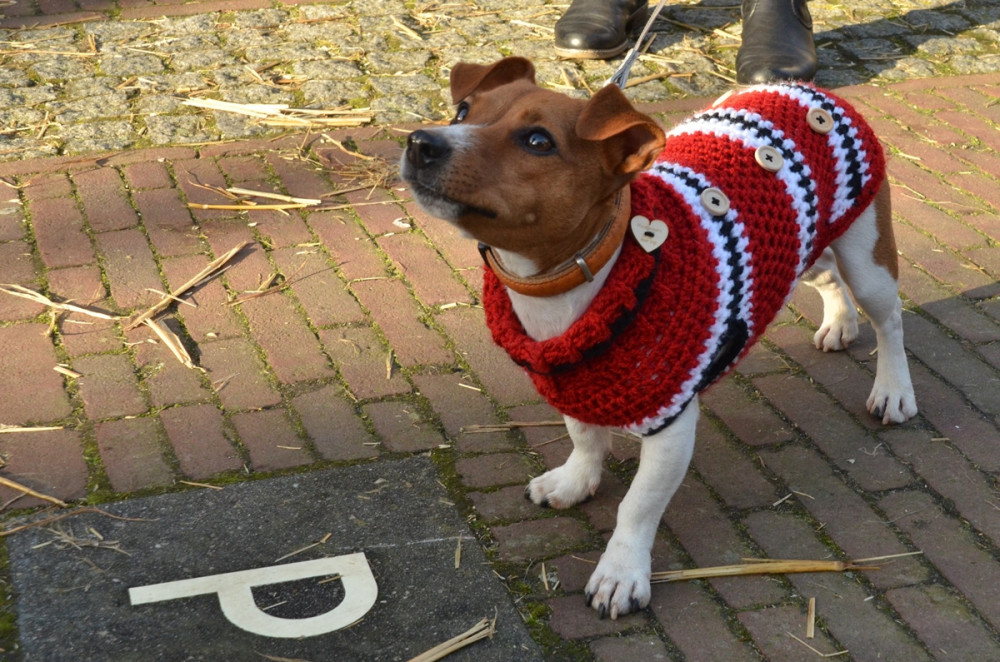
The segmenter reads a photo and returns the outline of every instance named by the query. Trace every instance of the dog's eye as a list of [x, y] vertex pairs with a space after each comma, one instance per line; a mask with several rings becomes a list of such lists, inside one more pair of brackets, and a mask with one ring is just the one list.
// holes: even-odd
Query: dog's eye
[[523, 143], [526, 148], [531, 151], [540, 154], [546, 154], [552, 152], [555, 148], [555, 141], [547, 131], [537, 129], [526, 133], [523, 138]]
[[451, 123], [456, 124], [461, 123], [467, 116], [469, 111], [469, 107], [468, 103], [463, 101], [459, 105], [456, 111], [455, 117], [453, 119]]

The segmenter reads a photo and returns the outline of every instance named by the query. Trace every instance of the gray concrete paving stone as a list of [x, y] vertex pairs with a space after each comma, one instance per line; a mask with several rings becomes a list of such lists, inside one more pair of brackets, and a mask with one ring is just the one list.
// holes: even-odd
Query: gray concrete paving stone
[[[437, 473], [428, 458], [415, 457], [224, 486], [222, 490], [204, 489], [136, 499], [100, 506], [114, 518], [86, 511], [50, 525], [31, 528], [7, 538], [23, 654], [25, 662], [190, 660], [250, 662], [265, 655], [323, 661], [407, 660], [468, 629], [483, 617], [498, 618], [494, 639], [478, 642], [448, 660], [504, 661], [541, 659], [540, 653], [466, 525], [437, 482]], [[233, 626], [222, 614], [214, 594], [132, 606], [128, 588], [354, 553], [365, 553], [379, 587], [376, 604], [355, 626], [305, 639], [276, 639], [253, 634]], [[256, 605], [273, 615], [282, 618], [308, 618], [332, 609], [345, 598], [340, 581], [317, 585], [317, 578], [254, 589]], [[276, 560], [329, 535], [328, 541], [282, 561]], [[454, 568], [458, 537], [463, 539], [460, 568]]]

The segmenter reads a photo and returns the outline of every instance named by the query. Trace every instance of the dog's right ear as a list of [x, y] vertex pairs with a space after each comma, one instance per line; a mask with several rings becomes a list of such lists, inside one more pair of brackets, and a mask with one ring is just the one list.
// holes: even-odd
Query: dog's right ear
[[519, 57], [507, 57], [491, 65], [479, 65], [459, 62], [454, 65], [450, 75], [450, 86], [453, 104], [457, 104], [475, 91], [485, 91], [522, 79], [535, 83], [534, 68], [529, 60]]

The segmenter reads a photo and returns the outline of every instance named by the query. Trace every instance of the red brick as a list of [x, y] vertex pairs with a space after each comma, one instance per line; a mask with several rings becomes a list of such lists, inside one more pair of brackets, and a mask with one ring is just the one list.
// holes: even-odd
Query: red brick
[[907, 318], [906, 347], [926, 365], [963, 393], [976, 406], [986, 413], [994, 416], [1000, 413], [1000, 398], [996, 397], [995, 387], [997, 378], [994, 371], [960, 343], [922, 317], [915, 315]]
[[[557, 516], [507, 525], [493, 526], [490, 530], [502, 560], [511, 563], [521, 563], [548, 558], [586, 547], [590, 542], [590, 535], [585, 526], [572, 517]], [[580, 601], [580, 596], [573, 597]], [[594, 621], [598, 620], [595, 612]]]
[[281, 381], [287, 383], [332, 377], [334, 372], [326, 356], [322, 353], [318, 339], [310, 329], [290, 298], [280, 293], [268, 297], [249, 300], [240, 305], [249, 322], [252, 335], [264, 350], [270, 367]]
[[324, 175], [324, 170], [307, 161], [300, 159], [292, 159], [272, 149], [267, 152], [265, 157], [268, 163], [277, 174], [288, 194], [295, 197], [310, 198], [320, 198], [331, 191], [332, 187], [329, 181]]
[[996, 337], [996, 324], [982, 313], [979, 308], [964, 297], [955, 296], [954, 292], [928, 276], [922, 271], [916, 268], [904, 268], [900, 274], [900, 288], [910, 300], [918, 302], [922, 311], [930, 315], [961, 337], [974, 343], [990, 341]]
[[324, 255], [314, 249], [309, 249], [305, 252], [298, 248], [276, 249], [272, 254], [272, 258], [288, 283], [292, 282], [290, 288], [307, 314], [311, 323], [317, 327], [366, 321], [365, 316], [358, 303], [349, 293], [345, 284], [330, 265]]
[[203, 226], [203, 232], [209, 243], [213, 254], [219, 257], [244, 242], [250, 242], [232, 261], [223, 278], [230, 287], [238, 293], [255, 290], [275, 271], [267, 258], [267, 254], [255, 240], [252, 232], [244, 220], [216, 220]]
[[600, 484], [594, 498], [586, 500], [575, 507], [580, 512], [586, 516], [591, 527], [597, 532], [611, 534], [617, 525], [617, 515], [620, 504], [628, 489], [628, 485], [622, 482], [615, 474], [605, 471], [602, 475]]
[[390, 350], [384, 346], [371, 329], [366, 327], [352, 327], [343, 329], [321, 330], [319, 334], [326, 352], [332, 359], [351, 392], [359, 399], [368, 399], [411, 392], [411, 386], [403, 377], [394, 361], [391, 376], [387, 376], [387, 367]]
[[123, 167], [122, 170], [126, 181], [131, 189], [152, 189], [173, 187], [173, 183], [164, 161], [151, 160], [134, 163]]
[[[290, 211], [284, 213], [274, 210], [247, 211], [247, 216], [251, 225], [261, 234], [264, 242], [275, 248], [297, 247], [298, 250], [311, 250], [311, 245], [314, 241], [314, 237], [298, 212]], [[266, 187], [258, 187], [258, 190], [266, 190]]]
[[314, 212], [309, 215], [309, 225], [318, 235], [333, 258], [337, 267], [348, 281], [367, 278], [383, 278], [387, 276], [386, 266], [376, 249], [375, 245], [359, 224], [335, 212]]
[[632, 628], [645, 626], [647, 619], [644, 613], [629, 614], [613, 620], [609, 618], [599, 619], [597, 612], [587, 606], [583, 597], [579, 595], [573, 595], [547, 600], [552, 613], [548, 623], [554, 632], [564, 639], [581, 639], [618, 633]]
[[[871, 596], [866, 587], [845, 573], [787, 574], [788, 579], [803, 597], [815, 596], [822, 607], [822, 621], [830, 633], [844, 648], [864, 654], [864, 659], [928, 660], [928, 656], [895, 619], [892, 614], [883, 611], [875, 601], [867, 599]], [[752, 514], [745, 519], [747, 530], [771, 558], [790, 558], [819, 559], [828, 557], [832, 551], [817, 540], [813, 525], [796, 517], [765, 511]]]
[[740, 508], [748, 508], [767, 505], [773, 503], [776, 494], [774, 486], [760, 473], [759, 455], [748, 456], [743, 453], [741, 448], [724, 437], [712, 422], [702, 417], [698, 426], [693, 461], [693, 465], [704, 479], [729, 506]]
[[969, 262], [952, 252], [943, 250], [941, 246], [906, 224], [895, 224], [895, 233], [897, 246], [906, 259], [912, 260], [923, 270], [958, 293], [992, 284], [992, 279]]
[[727, 626], [730, 615], [722, 610], [704, 588], [689, 582], [679, 582], [653, 586], [653, 595], [650, 606], [654, 615], [670, 639], [689, 660], [725, 660], [729, 662], [749, 661], [758, 659], [749, 646], [742, 642]]
[[491, 403], [478, 389], [472, 388], [460, 373], [448, 373], [439, 375], [416, 375], [413, 379], [421, 394], [428, 400], [440, 419], [455, 448], [460, 452], [490, 452], [509, 449], [513, 446], [511, 436], [503, 432], [492, 432], [471, 434], [462, 431], [466, 426], [495, 424], [500, 422]]
[[318, 390], [298, 396], [292, 400], [292, 406], [298, 413], [304, 427], [320, 455], [327, 460], [353, 460], [378, 456], [377, 444], [368, 432], [341, 388], [334, 386], [327, 386]]
[[993, 540], [995, 545], [1000, 541], [1000, 520], [997, 516], [997, 506], [992, 503], [997, 496], [992, 480], [972, 465], [954, 448], [946, 442], [931, 440], [935, 433], [925, 430], [897, 428], [885, 432], [881, 437], [900, 459], [911, 464], [916, 472], [926, 481], [928, 486], [950, 501], [973, 526]]
[[22, 191], [30, 203], [42, 200], [56, 198], [69, 198], [72, 194], [72, 185], [66, 173], [62, 172], [52, 172], [50, 173], [36, 174], [27, 179], [23, 184]]
[[352, 288], [363, 306], [367, 308], [394, 350], [398, 361], [404, 368], [418, 365], [451, 364], [454, 358], [445, 346], [443, 337], [421, 320], [423, 313], [402, 282], [395, 280], [376, 280], [353, 283]]
[[352, 204], [355, 212], [360, 218], [362, 224], [370, 235], [375, 236], [401, 232], [401, 228], [395, 222], [400, 221], [407, 221], [403, 207], [393, 195], [387, 190], [377, 188], [373, 190], [363, 190], [346, 193], [343, 197]]
[[243, 465], [243, 461], [238, 452], [229, 440], [224, 429], [222, 413], [213, 405], [204, 404], [166, 409], [160, 413], [160, 418], [183, 473], [190, 478], [197, 480], [205, 479], [222, 472], [239, 470]]
[[52, 369], [58, 362], [51, 340], [45, 336], [47, 326], [43, 324], [22, 324], [0, 328], [0, 346], [3, 350], [0, 354], [0, 400], [3, 404], [0, 422], [9, 425], [23, 425], [60, 420], [71, 413], [71, 405], [63, 386], [63, 378]]
[[445, 440], [432, 424], [423, 418], [416, 406], [404, 401], [384, 401], [369, 404], [363, 407], [365, 412], [372, 422], [377, 435], [381, 438], [384, 447], [393, 452], [414, 452], [430, 450], [443, 444]]
[[201, 352], [201, 365], [208, 370], [210, 379], [224, 407], [228, 410], [256, 409], [276, 404], [281, 401], [281, 396], [272, 385], [266, 368], [259, 358], [256, 347], [247, 340], [240, 338], [233, 338], [204, 343], [198, 346]]
[[217, 160], [218, 166], [231, 182], [241, 186], [244, 182], [253, 182], [266, 180], [270, 174], [266, 165], [257, 155], [238, 155], [240, 156], [222, 157]]
[[[0, 435], [0, 454], [4, 458], [3, 476], [32, 488], [39, 492], [67, 501], [85, 496], [88, 474], [79, 433], [71, 430], [55, 430], [46, 432], [12, 433]], [[49, 504], [39, 498], [23, 496], [8, 504], [13, 508], [23, 508]], [[0, 487], [0, 502], [7, 503], [20, 493], [5, 487]]]
[[81, 356], [73, 361], [73, 369], [82, 374], [77, 380], [88, 417], [97, 420], [142, 414], [150, 408], [140, 390], [138, 382], [130, 357], [124, 354]]
[[943, 586], [931, 584], [922, 586], [906, 587], [887, 592], [886, 596], [889, 601], [932, 652], [937, 652], [955, 660], [983, 660], [1000, 659], [1000, 647], [978, 618], [967, 607], [961, 596]]
[[411, 284], [418, 299], [428, 306], [434, 306], [453, 303], [472, 304], [473, 298], [468, 290], [454, 278], [454, 273], [437, 252], [421, 237], [414, 233], [403, 233], [381, 237], [377, 244], [388, 254], [397, 268]]
[[[806, 640], [804, 625], [807, 620], [806, 610], [800, 606], [780, 606], [739, 613], [738, 617], [741, 623], [748, 631], [768, 662], [801, 662], [811, 655], [802, 643], [794, 640], [788, 633], [794, 634], [801, 640]], [[807, 641], [808, 645], [824, 654], [832, 654], [844, 650], [821, 629], [817, 627], [814, 639]], [[825, 595], [817, 601], [817, 610], [821, 609]]]
[[233, 415], [232, 422], [238, 433], [240, 440], [248, 450], [253, 468], [257, 471], [270, 471], [308, 464], [312, 461], [303, 441], [295, 432], [282, 408]]
[[894, 214], [920, 230], [931, 235], [938, 241], [955, 249], [961, 250], [981, 244], [984, 240], [983, 236], [950, 214], [926, 203], [927, 202], [916, 198], [900, 187], [895, 188], [892, 204]]
[[39, 251], [45, 264], [51, 268], [93, 263], [95, 259], [94, 253], [90, 240], [83, 230], [83, 220], [74, 200], [67, 198], [54, 198], [32, 202], [29, 207], [31, 213], [32, 225]]
[[911, 374], [922, 417], [931, 422], [934, 427], [948, 438], [950, 442], [982, 470], [994, 472], [1000, 469], [1000, 456], [996, 451], [996, 440], [1000, 435], [1000, 430], [987, 418], [970, 407], [964, 397], [919, 364], [911, 364]]
[[[755, 556], [755, 550], [738, 531], [702, 483], [689, 476], [680, 487], [666, 510], [664, 521], [690, 555], [696, 567], [738, 564], [741, 559]], [[766, 576], [737, 578], [722, 578], [710, 580], [712, 585], [729, 605], [738, 610], [757, 604], [772, 604], [786, 599], [787, 595], [781, 584]]]
[[[782, 478], [791, 490], [798, 493], [791, 497], [807, 509], [823, 526], [823, 531], [851, 558], [863, 558], [904, 553], [908, 551], [882, 522], [880, 517], [865, 500], [831, 469], [821, 457], [812, 450], [789, 446], [774, 452], [761, 453], [763, 463]], [[927, 579], [927, 571], [916, 558], [900, 558], [882, 565], [879, 572], [870, 574], [869, 578], [877, 587], [886, 588], [917, 583]]]
[[[191, 203], [218, 203], [217, 195], [199, 187], [198, 185], [224, 188], [228, 185], [215, 163], [210, 159], [179, 159], [172, 162], [178, 188], [182, 190], [187, 201]], [[236, 212], [225, 210], [208, 210], [192, 209], [191, 214], [199, 221], [206, 221], [230, 218], [235, 216]]]
[[634, 634], [621, 637], [606, 637], [590, 642], [591, 651], [594, 655], [597, 662], [620, 662], [624, 660], [641, 660], [647, 662], [666, 662], [671, 659], [671, 655], [664, 643], [653, 635]]
[[136, 191], [133, 195], [145, 228], [156, 251], [163, 256], [171, 256], [186, 255], [200, 252], [202, 248], [198, 235], [198, 231], [193, 222], [186, 206], [181, 200], [176, 189], [157, 189], [155, 190]]
[[789, 426], [768, 407], [763, 403], [760, 397], [746, 390], [732, 379], [726, 379], [711, 387], [701, 398], [702, 403], [724, 422], [729, 429], [745, 444], [756, 446], [787, 441], [793, 437], [793, 433]]
[[456, 461], [456, 469], [466, 487], [477, 488], [483, 488], [514, 483], [526, 485], [532, 474], [524, 457], [517, 453], [497, 453], [461, 458]]
[[481, 309], [458, 307], [439, 314], [435, 317], [458, 349], [459, 356], [472, 370], [477, 380], [485, 386], [487, 393], [501, 404], [507, 406], [531, 402], [539, 402], [541, 399], [525, 372], [512, 361], [502, 349], [495, 345], [488, 329]]
[[[97, 318], [77, 313], [68, 313], [61, 318], [60, 329], [60, 339], [63, 347], [70, 356], [116, 351], [123, 347], [116, 322]], [[76, 304], [109, 314], [114, 310], [114, 305], [106, 296], [98, 265], [78, 266], [49, 271], [47, 275], [51, 292], [61, 300], [71, 300]]]
[[96, 438], [103, 465], [112, 487], [117, 492], [123, 493], [173, 483], [173, 475], [164, 458], [159, 439], [161, 432], [154, 418], [132, 418], [99, 423], [96, 427]]
[[540, 507], [524, 497], [524, 487], [520, 485], [506, 487], [492, 492], [471, 492], [467, 495], [480, 517], [487, 522], [506, 521], [518, 521], [536, 517], [541, 514]]
[[[215, 278], [191, 291], [183, 299], [197, 306], [196, 308], [178, 303], [174, 313], [183, 320], [186, 329], [195, 342], [240, 336], [243, 332], [243, 328], [235, 309], [227, 304], [230, 298], [220, 278]], [[190, 280], [212, 261], [202, 254], [163, 260], [162, 267], [171, 289], [174, 290]]]
[[158, 301], [162, 297], [149, 290], [163, 291], [163, 287], [154, 258], [144, 235], [137, 228], [98, 234], [95, 240], [103, 257], [104, 269], [110, 284], [112, 296], [117, 305], [126, 310], [135, 308], [146, 307]]
[[[205, 402], [211, 397], [211, 393], [203, 387], [201, 370], [185, 367], [156, 335], [144, 326], [128, 333], [129, 343], [137, 343], [133, 349], [143, 382], [149, 392], [151, 401], [155, 407], [160, 407], [182, 403]], [[174, 320], [169, 318], [159, 320], [160, 324], [176, 334], [184, 341], [182, 333]], [[156, 340], [155, 344], [148, 341]]]
[[[30, 246], [22, 241], [14, 241], [9, 243], [0, 243], [0, 282], [7, 284], [18, 284], [36, 291], [40, 289], [36, 281], [36, 276]], [[34, 303], [27, 299], [4, 294], [0, 298], [0, 319], [10, 321], [34, 318], [46, 310], [44, 306]]]
[[963, 526], [961, 522], [947, 515], [927, 493], [911, 492], [894, 492], [881, 500], [879, 505], [885, 513], [885, 518], [903, 531], [929, 562], [970, 601], [995, 628], [1000, 622], [1000, 602], [996, 601], [995, 587], [1000, 584], [1000, 566], [988, 551], [984, 550], [980, 540]]
[[[26, 222], [23, 206], [21, 202], [15, 198], [11, 197], [6, 200], [0, 200], [0, 241], [11, 241], [25, 238]], [[6, 189], [1, 183], [0, 190]]]
[[75, 173], [73, 177], [90, 226], [96, 232], [125, 229], [137, 225], [138, 217], [130, 203], [119, 173], [111, 168], [96, 168]]
[[875, 491], [906, 485], [909, 481], [908, 472], [893, 458], [884, 454], [871, 455], [863, 450], [874, 448], [878, 443], [860, 426], [842, 411], [825, 395], [821, 393], [800, 377], [792, 376], [773, 376], [755, 379], [754, 384], [767, 397], [800, 429], [843, 470], [850, 474], [864, 490]]

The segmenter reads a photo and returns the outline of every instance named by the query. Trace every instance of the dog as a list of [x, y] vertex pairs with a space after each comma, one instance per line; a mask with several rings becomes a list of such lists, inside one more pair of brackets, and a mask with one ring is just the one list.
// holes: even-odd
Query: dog
[[866, 408], [885, 424], [902, 423], [918, 413], [904, 349], [897, 262], [883, 152], [870, 127], [840, 98], [807, 84], [778, 84], [735, 90], [666, 134], [650, 116], [637, 111], [616, 86], [605, 86], [588, 100], [573, 99], [535, 85], [533, 64], [513, 56], [489, 65], [455, 64], [449, 77], [456, 114], [451, 125], [418, 130], [409, 135], [400, 170], [422, 208], [478, 241], [485, 261], [483, 303], [493, 337], [530, 376], [543, 397], [563, 414], [574, 447], [565, 464], [531, 480], [525, 496], [543, 507], [568, 508], [595, 494], [614, 428], [623, 428], [643, 436], [638, 470], [619, 508], [616, 528], [584, 591], [588, 605], [611, 619], [646, 607], [650, 599], [651, 549], [660, 518], [688, 469], [695, 437], [699, 393], [729, 371], [764, 331], [801, 280], [817, 289], [824, 302], [823, 322], [812, 340], [823, 351], [843, 350], [859, 334], [855, 300], [873, 324], [877, 337], [877, 372]]

